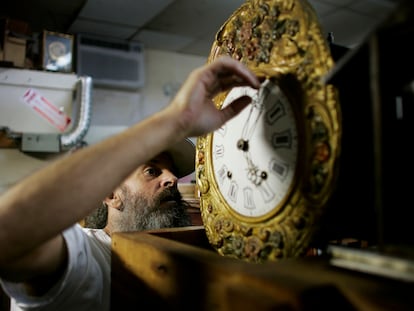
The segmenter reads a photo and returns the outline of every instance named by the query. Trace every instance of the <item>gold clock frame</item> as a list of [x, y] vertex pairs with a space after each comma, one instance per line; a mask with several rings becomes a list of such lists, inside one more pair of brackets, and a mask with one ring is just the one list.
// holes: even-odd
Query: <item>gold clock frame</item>
[[[313, 8], [304, 0], [248, 0], [235, 11], [217, 32], [208, 60], [209, 63], [221, 55], [228, 55], [245, 64], [260, 77], [279, 80], [283, 92], [289, 95], [295, 107], [299, 139], [299, 163], [293, 186], [287, 200], [275, 208], [275, 212], [260, 218], [251, 218], [235, 215], [219, 191], [212, 167], [212, 133], [197, 138], [196, 149], [196, 181], [200, 196], [200, 207], [202, 220], [210, 243], [220, 254], [254, 262], [304, 256], [318, 226], [318, 222], [334, 189], [340, 153], [341, 126], [339, 102], [336, 89], [331, 85], [324, 84], [323, 78], [334, 66], [332, 57]], [[213, 99], [216, 105], [220, 109], [226, 94], [221, 93]]]

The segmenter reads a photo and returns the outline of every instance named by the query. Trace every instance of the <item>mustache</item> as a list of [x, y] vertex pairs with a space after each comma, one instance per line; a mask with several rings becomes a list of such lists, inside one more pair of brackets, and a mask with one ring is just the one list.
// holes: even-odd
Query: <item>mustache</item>
[[157, 201], [162, 202], [168, 201], [172, 201], [181, 202], [182, 200], [182, 196], [178, 189], [174, 188], [166, 188], [168, 189], [164, 189], [157, 197]]

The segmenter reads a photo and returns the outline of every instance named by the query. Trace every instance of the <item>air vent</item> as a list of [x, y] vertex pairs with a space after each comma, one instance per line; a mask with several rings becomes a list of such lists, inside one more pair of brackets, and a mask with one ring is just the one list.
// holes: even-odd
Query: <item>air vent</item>
[[79, 34], [77, 37], [77, 59], [76, 66], [78, 75], [86, 75], [92, 77], [94, 86], [98, 86], [110, 88], [116, 88], [132, 90], [136, 90], [144, 86], [145, 79], [144, 60], [144, 54], [142, 45], [138, 42], [120, 41]]

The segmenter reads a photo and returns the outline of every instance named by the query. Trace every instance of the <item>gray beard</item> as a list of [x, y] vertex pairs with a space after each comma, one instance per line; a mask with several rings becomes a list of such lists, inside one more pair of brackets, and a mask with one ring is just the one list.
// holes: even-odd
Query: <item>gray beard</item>
[[[113, 219], [112, 224], [113, 232], [122, 232], [135, 231], [152, 230], [164, 228], [181, 227], [191, 225], [190, 217], [187, 211], [188, 203], [183, 200], [180, 193], [177, 189], [167, 189], [154, 198], [147, 198], [141, 193], [132, 193], [127, 187], [123, 186], [121, 188], [123, 200], [123, 209], [119, 218]], [[174, 200], [172, 204], [169, 203], [168, 206], [160, 206], [162, 202]]]

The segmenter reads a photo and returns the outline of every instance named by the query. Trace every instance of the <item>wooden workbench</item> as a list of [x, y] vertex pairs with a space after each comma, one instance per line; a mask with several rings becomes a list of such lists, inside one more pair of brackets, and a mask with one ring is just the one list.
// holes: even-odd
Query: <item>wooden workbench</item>
[[153, 310], [161, 308], [171, 310], [319, 310], [414, 310], [414, 284], [339, 268], [330, 265], [327, 258], [319, 257], [309, 257], [256, 264], [221, 256], [210, 247], [202, 225], [184, 228], [168, 229], [154, 232], [118, 233], [113, 236], [112, 271], [112, 310], [120, 310], [127, 306], [129, 310]]

